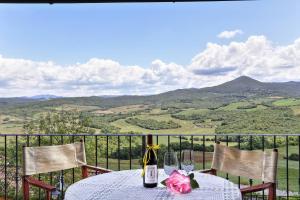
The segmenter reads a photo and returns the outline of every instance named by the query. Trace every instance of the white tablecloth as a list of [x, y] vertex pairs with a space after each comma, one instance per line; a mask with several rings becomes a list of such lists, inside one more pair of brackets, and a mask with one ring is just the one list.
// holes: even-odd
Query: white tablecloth
[[[195, 177], [200, 186], [200, 188], [192, 190], [192, 192], [187, 194], [173, 194], [160, 184], [158, 187], [149, 189], [143, 187], [143, 183], [141, 175], [141, 170], [126, 170], [128, 171], [110, 172], [112, 173], [103, 174], [87, 178], [75, 183], [68, 188], [65, 194], [65, 200], [142, 200], [167, 200], [171, 199], [176, 200], [225, 200], [241, 200], [241, 194], [239, 189], [236, 185], [225, 179], [212, 175], [195, 172]], [[167, 176], [163, 170], [159, 170], [159, 182], [167, 178]]]

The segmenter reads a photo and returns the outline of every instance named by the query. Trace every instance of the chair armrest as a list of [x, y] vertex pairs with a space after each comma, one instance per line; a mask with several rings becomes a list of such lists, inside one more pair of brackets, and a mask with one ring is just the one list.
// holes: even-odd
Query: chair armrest
[[241, 191], [242, 195], [248, 193], [250, 193], [260, 191], [267, 189], [268, 189], [273, 186], [274, 183], [264, 183], [262, 184], [256, 185], [244, 188], [241, 189]]
[[201, 173], [205, 173], [213, 175], [216, 175], [216, 170], [214, 169], [206, 169], [198, 171]]
[[41, 188], [47, 191], [54, 191], [57, 189], [54, 186], [50, 185], [39, 180], [29, 176], [25, 176], [27, 177], [24, 177], [25, 181], [26, 181], [31, 185]]
[[112, 170], [107, 169], [99, 167], [89, 165], [85, 165], [82, 167], [86, 167], [88, 169], [93, 170], [97, 172], [100, 172], [100, 174], [112, 172]]

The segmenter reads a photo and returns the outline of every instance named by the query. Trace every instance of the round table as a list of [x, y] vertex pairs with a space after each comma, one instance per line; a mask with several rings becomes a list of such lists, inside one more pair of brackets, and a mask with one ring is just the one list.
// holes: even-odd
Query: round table
[[[202, 173], [194, 172], [195, 178], [199, 184], [200, 187], [187, 194], [174, 194], [167, 190], [163, 185], [159, 184], [159, 186], [155, 188], [144, 188], [140, 170], [127, 170], [123, 171], [118, 171], [99, 175], [87, 178], [75, 183], [68, 188], [65, 194], [65, 200], [131, 200], [129, 199], [138, 200], [170, 200], [168, 199], [178, 200], [182, 199], [187, 200], [240, 200], [242, 199], [240, 191], [236, 185], [229, 181], [220, 177]], [[167, 178], [167, 176], [161, 168], [159, 171], [159, 182]]]

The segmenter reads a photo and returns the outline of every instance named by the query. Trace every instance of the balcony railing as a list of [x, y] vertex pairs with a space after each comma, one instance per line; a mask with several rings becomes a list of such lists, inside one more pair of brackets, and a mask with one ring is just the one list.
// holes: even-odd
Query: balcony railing
[[[87, 162], [92, 165], [99, 166], [114, 170], [124, 170], [141, 168], [140, 162], [144, 152], [146, 135], [142, 134], [67, 134], [33, 134], [29, 135], [19, 134], [0, 134], [0, 198], [9, 199], [22, 199], [22, 189], [21, 185], [22, 167], [22, 146], [34, 146], [53, 145], [70, 143], [84, 139], [86, 147]], [[180, 160], [180, 152], [185, 149], [191, 149], [195, 151], [196, 170], [206, 169], [210, 167], [213, 149], [213, 145], [217, 140], [227, 145], [242, 149], [255, 150], [262, 150], [278, 148], [279, 152], [278, 174], [277, 181], [277, 191], [278, 199], [299, 199], [300, 189], [300, 134], [153, 134], [155, 142], [162, 147], [158, 152], [159, 165], [163, 168], [163, 153], [172, 149], [177, 152]], [[56, 199], [63, 199], [64, 192], [69, 185], [80, 180], [80, 169], [71, 169], [58, 172], [38, 175], [37, 178], [56, 186], [60, 192]], [[218, 174], [242, 187], [248, 185], [259, 183], [259, 180], [251, 180], [226, 174]], [[44, 192], [38, 189], [33, 189], [31, 196], [34, 199], [43, 199]], [[248, 199], [267, 199], [267, 191], [262, 193], [251, 194]]]

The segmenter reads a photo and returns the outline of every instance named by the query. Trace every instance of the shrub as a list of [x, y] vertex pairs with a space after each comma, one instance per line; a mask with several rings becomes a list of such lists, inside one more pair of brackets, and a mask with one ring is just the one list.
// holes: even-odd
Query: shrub
[[5, 122], [9, 121], [11, 119], [8, 117], [6, 117], [2, 120]]
[[[299, 154], [293, 153], [292, 154], [288, 156], [288, 160], [299, 161]], [[283, 158], [286, 159], [286, 157]]]
[[133, 118], [129, 118], [125, 120], [127, 123], [141, 127], [147, 129], [153, 130], [170, 129], [179, 128], [182, 127], [178, 124], [170, 120], [168, 121], [159, 121], [151, 119], [143, 120], [144, 119]]

